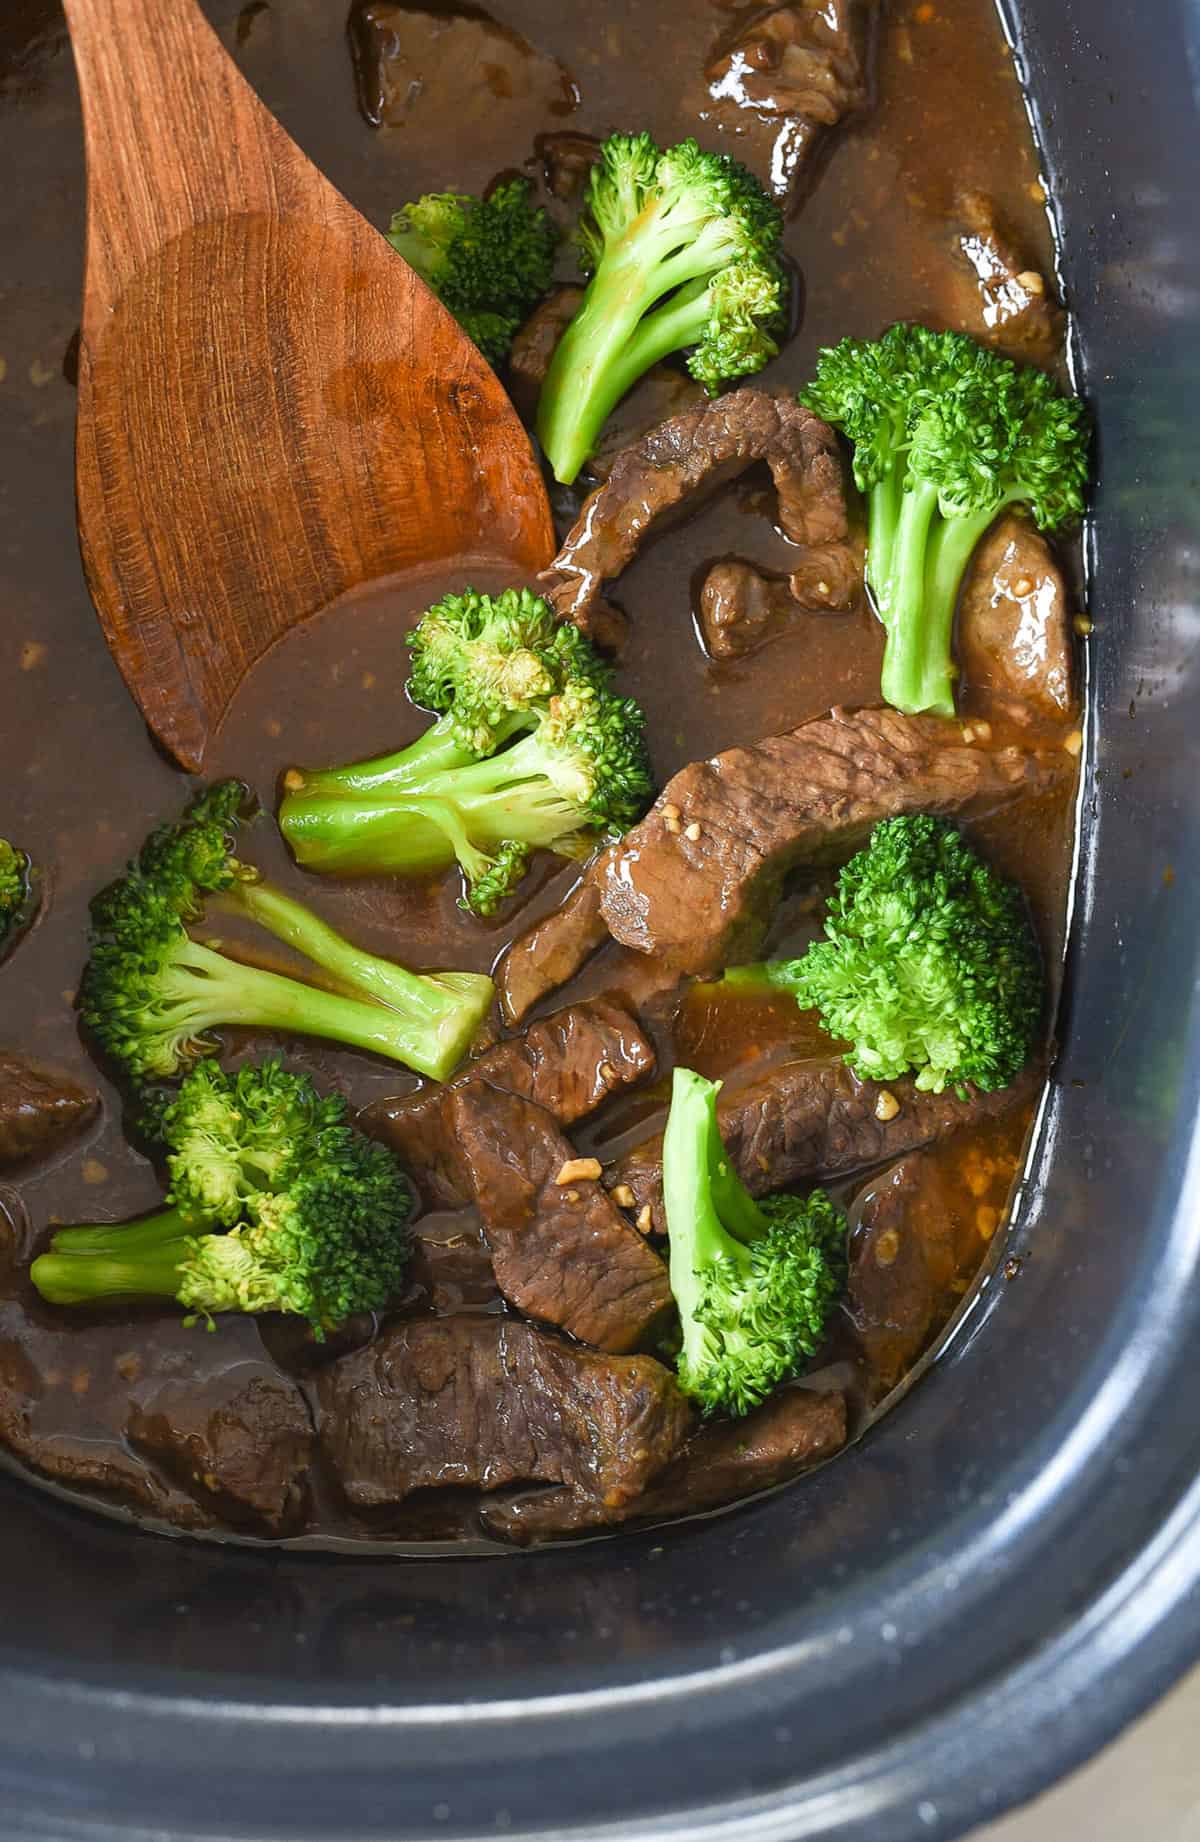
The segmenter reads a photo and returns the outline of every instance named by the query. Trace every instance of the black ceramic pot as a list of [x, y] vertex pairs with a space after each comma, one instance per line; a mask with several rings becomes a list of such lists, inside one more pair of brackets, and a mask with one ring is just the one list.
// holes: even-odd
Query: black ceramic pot
[[1065, 279], [1078, 316], [1080, 381], [1099, 412], [1102, 476], [1092, 536], [1095, 683], [1063, 1055], [1006, 1258], [928, 1374], [856, 1449], [796, 1489], [701, 1525], [520, 1560], [346, 1561], [169, 1543], [80, 1514], [6, 1478], [0, 1527], [0, 1829], [6, 1838], [315, 1838], [655, 1835], [897, 1842], [950, 1837], [1033, 1792], [1102, 1744], [1200, 1655], [1200, 362], [1200, 7], [1190, 0], [1026, 0], [1012, 24], [1061, 212]]

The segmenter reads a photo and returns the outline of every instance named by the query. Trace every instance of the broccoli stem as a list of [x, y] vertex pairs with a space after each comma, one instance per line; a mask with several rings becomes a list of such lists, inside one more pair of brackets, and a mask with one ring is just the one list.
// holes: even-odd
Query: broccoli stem
[[197, 1230], [199, 1224], [178, 1208], [169, 1208], [135, 1221], [74, 1226], [58, 1229], [52, 1238], [50, 1246], [53, 1253], [67, 1255], [100, 1255], [116, 1253], [130, 1254], [143, 1250], [152, 1250], [160, 1245], [178, 1240]]
[[[728, 260], [733, 248], [723, 230], [704, 232], [683, 248], [677, 247], [685, 230], [665, 212], [659, 226], [652, 207], [635, 220], [620, 243], [601, 260], [580, 307], [555, 350], [540, 397], [537, 434], [559, 480], [570, 485], [588, 458], [611, 411], [649, 366], [699, 339], [708, 318], [707, 295], [712, 272]], [[648, 311], [674, 289], [680, 291], [654, 314]]]
[[60, 1305], [79, 1305], [115, 1297], [177, 1297], [180, 1283], [180, 1269], [191, 1253], [191, 1236], [183, 1235], [157, 1243], [95, 1252], [48, 1252], [32, 1262], [30, 1278], [45, 1301]]
[[663, 1190], [670, 1235], [669, 1281], [685, 1327], [685, 1357], [691, 1362], [700, 1356], [701, 1348], [688, 1349], [688, 1339], [701, 1346], [708, 1336], [698, 1325], [695, 1308], [701, 1297], [700, 1272], [718, 1260], [732, 1258], [747, 1275], [751, 1269], [749, 1255], [742, 1252], [738, 1244], [759, 1237], [767, 1224], [729, 1165], [720, 1136], [716, 1113], [717, 1085], [688, 1070], [676, 1069], [663, 1145]]
[[[379, 797], [392, 796], [423, 785], [429, 778], [457, 768], [474, 758], [457, 738], [449, 716], [441, 716], [404, 750], [330, 770], [293, 770], [289, 794], [283, 805], [285, 810], [293, 803], [309, 799]], [[497, 725], [497, 748], [528, 725], [528, 716], [522, 712]]]
[[590, 823], [585, 807], [572, 805], [547, 777], [544, 757], [534, 737], [494, 756], [457, 769], [441, 783], [427, 780], [420, 793], [391, 800], [288, 800], [281, 812], [281, 828], [301, 866], [326, 871], [415, 875], [437, 873], [477, 853], [486, 854], [508, 843], [550, 847], [565, 834]]
[[[470, 985], [452, 983], [450, 974], [437, 979], [405, 974], [389, 987], [393, 997], [373, 1003], [310, 986], [299, 980], [229, 959], [224, 954], [190, 940], [175, 958], [176, 975], [166, 981], [166, 996], [177, 1001], [180, 1037], [186, 1036], [185, 1025], [190, 1021], [193, 1038], [224, 1025], [306, 1034], [336, 1041], [396, 1060], [436, 1080], [446, 1080], [468, 1048], [490, 996], [490, 982], [476, 978], [473, 983], [489, 988], [473, 1001]], [[290, 937], [280, 916], [279, 937], [299, 944], [300, 928]], [[410, 1000], [403, 999], [404, 979], [414, 982]], [[309, 923], [319, 930], [324, 926], [309, 917]], [[328, 967], [339, 977], [337, 964]]]
[[955, 599], [939, 601], [932, 592], [927, 568], [933, 523], [938, 511], [938, 488], [923, 482], [911, 484], [903, 495], [888, 575], [882, 585], [875, 585], [878, 611], [887, 633], [881, 680], [882, 698], [895, 708], [910, 714], [928, 710], [952, 718], [954, 714], [953, 673], [951, 646]]

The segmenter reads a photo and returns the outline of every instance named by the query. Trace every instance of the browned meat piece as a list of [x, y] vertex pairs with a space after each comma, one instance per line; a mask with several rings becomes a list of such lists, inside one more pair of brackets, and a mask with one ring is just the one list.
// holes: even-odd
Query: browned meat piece
[[837, 1452], [846, 1440], [845, 1398], [838, 1392], [821, 1393], [790, 1386], [777, 1392], [767, 1403], [742, 1420], [716, 1422], [702, 1427], [643, 1495], [617, 1507], [565, 1488], [486, 1506], [483, 1519], [493, 1533], [523, 1545], [633, 1519], [664, 1518], [709, 1510], [771, 1487]]
[[704, 73], [715, 106], [710, 118], [717, 130], [739, 137], [738, 155], [756, 167], [778, 198], [796, 200], [809, 188], [819, 147], [842, 120], [864, 110], [870, 102], [873, 44], [878, 13], [877, 0], [798, 0], [794, 3], [760, 8], [741, 21], [715, 51]]
[[251, 1523], [278, 1535], [299, 1520], [306, 1498], [306, 1480], [314, 1439], [311, 1417], [300, 1390], [283, 1375], [265, 1365], [247, 1375], [247, 1365], [239, 1364], [200, 1388], [193, 1382], [168, 1382], [132, 1408], [127, 1430], [130, 1443], [175, 1476], [204, 1506], [231, 1523]]
[[399, 1505], [415, 1490], [472, 1485], [490, 1491], [523, 1480], [563, 1483], [614, 1507], [637, 1496], [675, 1453], [690, 1429], [691, 1413], [670, 1372], [650, 1357], [613, 1357], [581, 1349], [509, 1318], [461, 1317], [406, 1322], [392, 1327], [370, 1345], [323, 1370], [316, 1385], [319, 1437], [349, 1501], [362, 1511]]
[[565, 1329], [581, 1341], [617, 1354], [639, 1347], [673, 1304], [666, 1269], [661, 1259], [618, 1210], [596, 1177], [568, 1175], [580, 1161], [547, 1112], [527, 1100], [475, 1079], [455, 1089], [451, 1120], [492, 1255], [496, 1279], [505, 1297], [527, 1315]]
[[500, 1305], [502, 1296], [496, 1283], [492, 1258], [473, 1210], [450, 1215], [438, 1214], [427, 1217], [414, 1228], [412, 1254], [407, 1275], [410, 1284], [421, 1289], [429, 1306], [440, 1314]]
[[897, 1383], [923, 1349], [946, 1300], [957, 1266], [954, 1230], [940, 1190], [936, 1168], [928, 1158], [919, 1154], [909, 1157], [870, 1184], [851, 1210], [856, 1220], [851, 1236], [849, 1276], [845, 1306], [868, 1363], [874, 1398], [881, 1398]]
[[599, 888], [585, 878], [569, 893], [563, 903], [521, 936], [508, 949], [497, 968], [496, 979], [503, 1014], [510, 1024], [518, 1021], [543, 998], [563, 984], [609, 936], [601, 914]]
[[[859, 1081], [841, 1060], [785, 1063], [738, 1087], [728, 1087], [717, 1104], [722, 1136], [734, 1168], [754, 1195], [870, 1167], [1031, 1102], [1044, 1075], [1040, 1065], [1032, 1064], [1008, 1087], [992, 1093], [972, 1093], [962, 1100], [950, 1089], [940, 1095], [918, 1091], [909, 1077], [885, 1084]], [[662, 1205], [662, 1141], [659, 1135], [636, 1149], [604, 1172], [609, 1188], [624, 1184], [633, 1192], [635, 1209], [651, 1206], [654, 1230], [665, 1233]], [[878, 1118], [877, 1102], [884, 1091], [899, 1101], [899, 1111], [887, 1120]]]
[[707, 573], [700, 592], [698, 615], [705, 648], [715, 660], [745, 656], [785, 629], [799, 613], [822, 609], [843, 610], [852, 605], [862, 588], [862, 564], [849, 540], [843, 544], [824, 546], [807, 552], [802, 566], [788, 578], [770, 577], [743, 559], [729, 558], [716, 562]]
[[366, 1131], [390, 1145], [417, 1181], [429, 1207], [448, 1207], [467, 1201], [472, 1190], [453, 1130], [452, 1094], [464, 1082], [478, 1078], [533, 1101], [566, 1128], [596, 1110], [610, 1094], [647, 1076], [655, 1066], [654, 1050], [627, 1010], [601, 997], [565, 1009], [530, 1026], [521, 1036], [502, 1042], [480, 1056], [449, 1086], [426, 1088], [413, 1095], [373, 1102], [358, 1121]]
[[564, 285], [556, 289], [541, 302], [521, 328], [514, 339], [509, 358], [509, 390], [518, 411], [527, 422], [533, 422], [541, 388], [552, 357], [563, 332], [582, 301], [584, 291], [580, 286]]
[[957, 326], [1018, 360], [1052, 367], [1062, 354], [1064, 330], [1064, 313], [1049, 291], [1047, 281], [1037, 264], [1022, 257], [996, 219], [994, 201], [979, 192], [970, 192], [959, 196], [955, 237], [959, 259], [955, 266], [955, 318]]
[[536, 135], [535, 152], [542, 165], [546, 185], [551, 194], [562, 200], [570, 199], [583, 188], [598, 157], [601, 144], [595, 137], [576, 131], [558, 131]]
[[714, 400], [706, 399], [659, 425], [617, 456], [605, 482], [592, 493], [545, 577], [548, 595], [561, 616], [588, 630], [603, 587], [629, 564], [644, 538], [660, 520], [764, 460], [769, 464], [778, 494], [780, 524], [789, 538], [803, 545], [823, 545], [845, 539], [847, 527], [844, 481], [836, 439], [829, 427], [793, 399], [746, 387]]
[[35, 1068], [8, 1050], [0, 1049], [0, 1170], [49, 1155], [93, 1118], [99, 1105], [97, 1096], [80, 1088], [73, 1080]]
[[1066, 583], [1048, 543], [1036, 530], [1014, 517], [1006, 517], [988, 534], [974, 557], [959, 609], [956, 648], [960, 667], [968, 684], [1002, 700], [1011, 715], [1027, 721], [1030, 715], [1051, 720], [1068, 720], [1075, 710], [1072, 626]]
[[356, 0], [350, 15], [349, 30], [360, 108], [372, 126], [400, 129], [430, 144], [452, 124], [457, 141], [471, 144], [481, 166], [481, 179], [507, 164], [513, 147], [529, 144], [548, 116], [567, 116], [578, 103], [574, 82], [564, 66], [479, 8], [426, 7], [381, 0]]
[[991, 749], [965, 743], [959, 726], [936, 717], [908, 717], [890, 709], [870, 709], [848, 715], [838, 712], [766, 741], [690, 765], [669, 782], [649, 815], [599, 858], [588, 875], [599, 886], [601, 912], [612, 936], [634, 950], [663, 956], [680, 972], [711, 973], [752, 952], [779, 894], [784, 874], [798, 864], [836, 861], [849, 855], [878, 820], [904, 813], [977, 814], [1048, 785], [1068, 760], [1061, 750]]

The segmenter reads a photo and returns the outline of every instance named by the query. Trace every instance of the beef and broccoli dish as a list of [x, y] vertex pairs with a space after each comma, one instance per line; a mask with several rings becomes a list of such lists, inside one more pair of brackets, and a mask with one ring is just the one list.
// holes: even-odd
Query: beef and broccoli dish
[[[533, 0], [427, 7], [398, 0], [205, 0], [229, 52], [296, 138], [434, 292], [505, 383], [546, 472], [559, 550], [534, 580], [486, 553], [371, 586], [296, 627], [246, 677], [193, 778], [156, 751], [102, 644], [75, 553], [70, 458], [83, 184], [62, 22], [39, 0], [0, 30], [0, 158], [18, 179], [0, 208], [38, 286], [14, 301], [3, 354], [5, 691], [0, 809], [0, 1445], [20, 1471], [109, 1511], [194, 1534], [421, 1549], [530, 1547], [723, 1509], [833, 1458], [885, 1409], [979, 1283], [1018, 1283], [1003, 1235], [1052, 1063], [1083, 732], [1079, 539], [1091, 468], [1089, 420], [1070, 383], [1047, 205], [1014, 65], [988, 0], [607, 0], [584, 10]], [[21, 202], [33, 169], [60, 208], [31, 224]]]

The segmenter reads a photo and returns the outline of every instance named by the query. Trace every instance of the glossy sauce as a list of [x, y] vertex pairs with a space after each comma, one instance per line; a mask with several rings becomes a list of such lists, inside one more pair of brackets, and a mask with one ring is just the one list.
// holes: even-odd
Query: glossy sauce
[[[103, 1091], [104, 1111], [88, 1140], [0, 1193], [12, 1230], [0, 1301], [0, 1380], [27, 1393], [31, 1429], [76, 1477], [84, 1465], [109, 1502], [139, 1494], [142, 1513], [200, 1523], [188, 1494], [130, 1453], [121, 1430], [129, 1393], [170, 1375], [203, 1389], [232, 1366], [274, 1364], [304, 1374], [313, 1354], [295, 1327], [228, 1319], [209, 1337], [156, 1310], [63, 1319], [34, 1300], [21, 1270], [52, 1222], [126, 1217], [157, 1202], [159, 1182], [123, 1132], [118, 1099], [81, 1044], [71, 1003], [85, 951], [86, 901], [124, 862], [152, 823], [181, 809], [188, 785], [153, 749], [103, 647], [80, 574], [73, 526], [71, 355], [82, 247], [82, 181], [76, 99], [56, 8], [35, 0], [0, 28], [0, 248], [6, 251], [0, 326], [0, 440], [6, 460], [0, 492], [0, 830], [20, 840], [49, 871], [49, 899], [35, 931], [0, 975], [0, 1035]], [[944, 319], [954, 189], [986, 187], [1046, 275], [1053, 262], [1020, 90], [988, 0], [939, 0], [935, 7], [895, 7], [879, 53], [880, 100], [872, 116], [842, 134], [810, 201], [788, 227], [787, 250], [804, 278], [800, 330], [763, 382], [794, 388], [808, 375], [817, 346], [846, 333], [873, 333], [898, 316]], [[769, 487], [753, 473], [645, 550], [614, 593], [633, 621], [620, 681], [645, 706], [659, 780], [690, 760], [878, 695], [880, 633], [868, 609], [808, 616], [753, 657], [720, 666], [703, 655], [692, 624], [696, 583], [708, 561], [731, 553], [785, 571], [790, 547], [774, 528]], [[213, 746], [207, 769], [247, 778], [269, 808], [278, 774], [292, 762], [321, 765], [400, 746], [424, 725], [404, 696], [406, 629], [449, 586], [497, 587], [510, 578], [479, 558], [454, 575], [393, 584], [339, 607], [288, 637], [248, 681]], [[275, 0], [266, 8], [215, 0], [205, 8], [267, 102], [350, 200], [377, 223], [422, 189], [478, 188], [531, 153], [511, 140], [503, 95], [473, 137], [442, 150], [403, 129], [370, 130], [356, 113], [341, 8], [318, 0]], [[578, 105], [544, 122], [597, 134], [644, 124], [664, 141], [704, 130], [695, 12], [712, 13], [713, 36], [728, 15], [700, 0], [610, 0], [577, 16], [559, 0], [502, 0], [503, 22], [566, 67]], [[245, 853], [365, 945], [414, 966], [491, 967], [504, 943], [568, 888], [575, 872], [541, 862], [515, 911], [488, 927], [458, 910], [453, 877], [431, 887], [385, 882], [334, 884], [298, 873], [269, 825], [260, 826]], [[658, 1028], [664, 1075], [675, 1053], [711, 1074], [732, 1075], [763, 1059], [821, 1052], [812, 1024], [787, 1003], [721, 1005], [702, 992], [686, 1003], [675, 1036]], [[1016, 1114], [965, 1145], [951, 1141], [935, 1151], [962, 1256], [941, 1316], [948, 1318], [997, 1235], [1029, 1121]], [[1026, 887], [1051, 968], [1058, 963], [1070, 865], [1072, 802], [1069, 789], [1010, 810], [977, 829], [981, 842]], [[283, 1045], [292, 1063], [342, 1085], [356, 1105], [411, 1089], [416, 1078], [371, 1058], [297, 1041]], [[577, 1138], [610, 1152], [649, 1129], [662, 1103], [662, 1085], [617, 1100]], [[607, 947], [554, 1002], [596, 988], [635, 989], [638, 969]], [[771, 945], [789, 951], [813, 934], [813, 904], [801, 892], [784, 904]], [[362, 1535], [316, 1479], [312, 1532], [329, 1541]], [[414, 1510], [412, 1540], [453, 1534], [462, 1509]], [[427, 1227], [453, 1237], [453, 1220]]]

